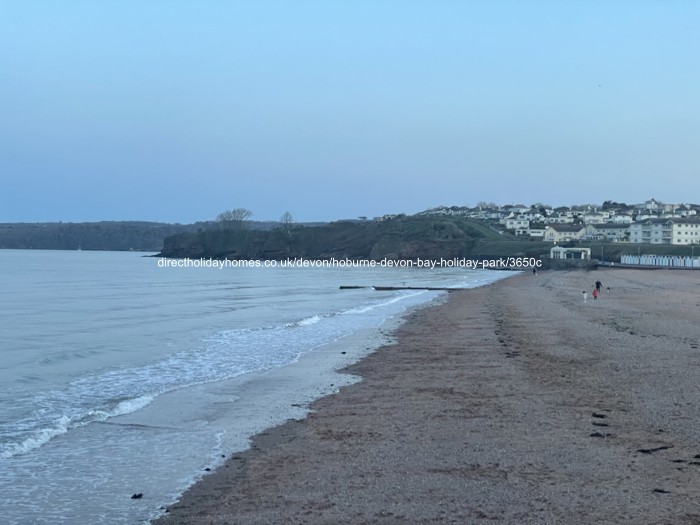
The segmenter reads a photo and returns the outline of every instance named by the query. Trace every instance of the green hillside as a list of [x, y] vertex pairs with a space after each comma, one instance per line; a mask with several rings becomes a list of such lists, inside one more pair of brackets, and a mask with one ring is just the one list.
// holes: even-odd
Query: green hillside
[[246, 230], [212, 230], [196, 233], [183, 233], [165, 238], [162, 256], [200, 258], [200, 257], [274, 259], [289, 257], [320, 258], [383, 259], [406, 259], [448, 257], [464, 257], [472, 254], [475, 246], [482, 241], [501, 242], [502, 236], [480, 223], [462, 218], [412, 216], [380, 221], [340, 221], [321, 226], [282, 228], [266, 232]]

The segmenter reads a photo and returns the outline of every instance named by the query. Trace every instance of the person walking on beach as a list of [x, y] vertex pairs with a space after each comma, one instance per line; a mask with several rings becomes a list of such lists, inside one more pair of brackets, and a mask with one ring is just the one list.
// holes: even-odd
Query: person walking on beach
[[597, 300], [598, 296], [598, 290], [597, 288], [592, 291], [593, 299], [596, 300]]
[[587, 301], [587, 293], [584, 289], [583, 294], [583, 302], [586, 303]]
[[597, 280], [595, 283], [595, 287], [597, 292], [600, 293], [600, 292], [602, 288], [602, 284], [600, 280]]

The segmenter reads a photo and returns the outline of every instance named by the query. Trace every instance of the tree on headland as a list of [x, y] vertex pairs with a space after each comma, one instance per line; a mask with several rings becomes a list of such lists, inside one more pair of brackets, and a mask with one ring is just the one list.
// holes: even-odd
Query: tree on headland
[[617, 202], [610, 200], [605, 200], [602, 205], [602, 210], [607, 210], [628, 211], [634, 208], [632, 206], [622, 202]]
[[223, 230], [239, 230], [243, 229], [245, 221], [249, 219], [252, 215], [251, 211], [244, 208], [235, 208], [237, 209], [228, 210], [221, 213], [216, 217], [216, 221]]
[[291, 232], [293, 227], [294, 221], [292, 214], [287, 211], [281, 216], [280, 221], [282, 224], [283, 228], [288, 236], [291, 236]]

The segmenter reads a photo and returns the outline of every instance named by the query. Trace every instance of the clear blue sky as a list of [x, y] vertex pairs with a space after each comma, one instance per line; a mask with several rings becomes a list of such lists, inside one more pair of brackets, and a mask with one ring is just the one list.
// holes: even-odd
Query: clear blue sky
[[189, 0], [0, 0], [0, 222], [25, 221], [156, 220], [182, 223], [213, 218], [220, 211], [241, 206], [253, 210], [253, 219], [277, 219], [287, 210], [299, 221], [415, 212], [437, 205], [473, 205], [482, 200], [500, 203], [596, 204], [608, 199], [633, 203], [653, 197], [666, 202], [700, 202], [700, 2], [694, 0], [480, 1], [349, 0], [345, 1]]

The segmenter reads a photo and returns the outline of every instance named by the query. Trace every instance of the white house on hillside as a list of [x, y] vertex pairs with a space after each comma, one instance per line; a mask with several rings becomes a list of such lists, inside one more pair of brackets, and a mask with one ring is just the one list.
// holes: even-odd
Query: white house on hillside
[[609, 218], [609, 214], [605, 213], [605, 214], [597, 212], [590, 212], [582, 215], [582, 220], [587, 224], [601, 224], [607, 222], [608, 218]]
[[528, 228], [527, 233], [530, 237], [539, 238], [544, 239], [545, 231], [545, 224], [541, 222], [535, 222], [531, 221]]
[[630, 229], [628, 224], [603, 223], [605, 224], [590, 224], [586, 225], [586, 230], [585, 237], [596, 240], [604, 240], [622, 242], [629, 240]]
[[549, 224], [545, 228], [544, 240], [550, 242], [563, 242], [567, 241], [578, 240], [585, 234], [586, 230], [584, 225]]
[[518, 234], [520, 230], [526, 230], [529, 226], [529, 220], [521, 215], [517, 215], [519, 216], [505, 218], [500, 222], [504, 224], [507, 229], [514, 230]]
[[632, 217], [630, 214], [626, 213], [617, 213], [611, 217], [611, 222], [618, 224], [630, 224], [634, 221], [632, 221]]
[[545, 222], [552, 224], [570, 224], [574, 222], [574, 217], [571, 215], [554, 211], [549, 215], [545, 218]]
[[684, 217], [688, 217], [697, 215], [697, 211], [689, 206], [687, 205], [681, 205], [680, 207], [676, 209], [676, 212], [680, 214], [680, 215]]
[[501, 207], [501, 210], [505, 211], [509, 213], [513, 213], [518, 214], [527, 212], [531, 208], [528, 206], [526, 206], [522, 204], [516, 204], [514, 205], [505, 205]]

